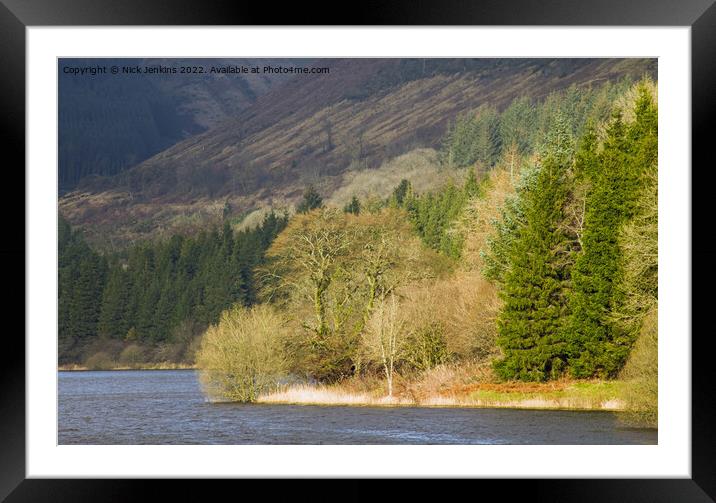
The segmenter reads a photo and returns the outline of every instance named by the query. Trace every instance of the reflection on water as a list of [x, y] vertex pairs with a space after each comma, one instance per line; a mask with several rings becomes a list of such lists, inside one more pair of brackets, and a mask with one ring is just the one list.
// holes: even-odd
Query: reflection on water
[[613, 412], [540, 411], [499, 409], [334, 407], [318, 406], [254, 405], [207, 402], [202, 394], [195, 371], [169, 370], [155, 371], [59, 372], [59, 444], [656, 444], [657, 431], [625, 428], [619, 425]]

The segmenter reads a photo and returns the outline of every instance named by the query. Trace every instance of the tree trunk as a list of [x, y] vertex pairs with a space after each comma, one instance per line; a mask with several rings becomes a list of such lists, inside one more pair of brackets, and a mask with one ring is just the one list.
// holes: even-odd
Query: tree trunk
[[392, 383], [393, 385], [392, 378], [392, 374], [387, 371], [387, 368], [386, 370], [387, 379], [388, 391], [388, 396], [392, 398], [393, 388]]

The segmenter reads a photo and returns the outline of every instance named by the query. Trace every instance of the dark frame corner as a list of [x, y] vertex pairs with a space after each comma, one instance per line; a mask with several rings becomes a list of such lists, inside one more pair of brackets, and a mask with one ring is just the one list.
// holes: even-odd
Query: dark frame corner
[[[25, 208], [25, 174], [19, 167], [25, 163], [25, 28], [31, 26], [76, 25], [274, 25], [297, 24], [444, 25], [585, 25], [690, 26], [692, 47], [692, 164], [701, 168], [692, 170], [692, 229], [706, 230], [712, 205], [707, 197], [697, 197], [713, 186], [712, 134], [716, 117], [716, 4], [713, 0], [642, 0], [625, 3], [621, 0], [532, 2], [528, 0], [465, 2], [457, 0], [442, 2], [374, 2], [356, 6], [348, 22], [336, 23], [321, 18], [321, 11], [299, 3], [277, 13], [240, 2], [225, 4], [214, 1], [172, 0], [170, 9], [163, 0], [130, 0], [119, 3], [106, 0], [0, 0], [0, 123], [5, 157], [11, 152], [16, 162], [6, 165], [5, 175], [17, 178], [9, 181], [18, 200], [4, 196], [6, 234], [0, 252], [14, 283], [25, 291], [24, 272], [12, 264], [26, 263], [25, 220], [19, 218], [17, 207]], [[509, 494], [505, 489], [505, 480], [479, 481], [481, 494], [488, 483], [505, 496], [529, 495], [531, 500], [572, 501], [688, 501], [701, 502], [716, 501], [716, 410], [713, 392], [716, 381], [707, 328], [692, 338], [692, 479], [598, 480], [525, 480], [509, 482]], [[189, 481], [153, 481], [138, 489], [139, 481], [26, 479], [25, 428], [25, 344], [16, 331], [5, 332], [5, 360], [1, 368], [3, 389], [0, 395], [1, 439], [0, 456], [0, 501], [124, 501], [140, 495], [163, 499], [167, 486], [180, 491], [180, 500], [202, 498], [204, 490]], [[692, 239], [692, 266], [702, 266], [692, 285], [693, 325], [708, 327], [704, 319], [712, 297], [707, 294], [698, 295], [698, 288], [716, 284], [716, 246], [694, 233]], [[341, 492], [353, 499], [376, 494], [368, 487], [372, 482], [353, 482]], [[5, 312], [18, 312], [25, 307], [25, 296], [12, 292], [14, 305]], [[304, 484], [297, 481], [292, 487], [293, 498]], [[426, 484], [414, 482], [411, 487], [422, 492]]]

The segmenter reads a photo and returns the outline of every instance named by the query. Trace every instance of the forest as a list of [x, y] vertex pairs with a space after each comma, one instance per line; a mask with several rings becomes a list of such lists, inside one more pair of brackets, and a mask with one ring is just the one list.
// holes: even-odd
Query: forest
[[262, 260], [264, 251], [286, 224], [287, 216], [269, 213], [259, 226], [253, 229], [235, 233], [227, 223], [220, 232], [217, 228], [190, 238], [177, 235], [166, 241], [155, 243], [142, 243], [123, 252], [108, 256], [101, 255], [89, 248], [78, 232], [72, 230], [67, 222], [61, 218], [59, 222], [58, 244], [59, 248], [59, 364], [88, 361], [91, 366], [100, 367], [112, 366], [112, 359], [128, 364], [149, 361], [192, 362], [191, 345], [207, 324], [217, 319], [220, 312], [233, 304], [252, 305], [256, 299], [254, 269]]
[[259, 226], [237, 231], [229, 224], [197, 234], [138, 244], [110, 254], [94, 252], [64, 219], [59, 222], [59, 363], [99, 368], [168, 362], [199, 366], [208, 394], [217, 399], [253, 402], [308, 387], [366, 393], [428, 404], [435, 393], [505, 383], [623, 382], [623, 397], [639, 422], [652, 425], [656, 422], [657, 288], [657, 159], [658, 121], [656, 84], [646, 78], [639, 82], [623, 81], [592, 86], [573, 86], [540, 99], [518, 98], [501, 110], [486, 105], [454, 119], [444, 137], [439, 156], [445, 184], [438, 189], [420, 193], [405, 179], [385, 198], [354, 198], [342, 208], [328, 205], [315, 187], [309, 185], [295, 211], [271, 211]]
[[152, 86], [140, 79], [117, 79], [100, 76], [77, 79], [60, 72], [63, 83], [59, 88], [62, 92], [59, 111], [59, 136], [60, 187], [65, 190], [73, 188], [82, 178], [92, 175], [114, 175], [126, 167], [149, 157], [182, 138], [184, 130], [199, 132], [198, 127], [187, 117], [176, 113], [178, 102], [160, 94], [150, 100]]

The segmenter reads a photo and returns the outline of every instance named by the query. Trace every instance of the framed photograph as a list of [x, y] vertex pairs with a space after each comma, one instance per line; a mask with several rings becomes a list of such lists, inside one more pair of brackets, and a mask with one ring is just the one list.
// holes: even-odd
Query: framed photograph
[[356, 13], [357, 26], [295, 25], [309, 14], [254, 18], [230, 8], [178, 2], [168, 13], [159, 2], [117, 6], [78, 1], [63, 6], [6, 0], [0, 8], [6, 149], [18, 153], [17, 182], [9, 182], [8, 216], [25, 206], [24, 228], [5, 249], [8, 264], [25, 263], [25, 340], [9, 336], [3, 395], [2, 497], [12, 501], [133, 496], [140, 478], [474, 478], [496, 486], [509, 477], [527, 494], [578, 501], [610, 501], [626, 494], [652, 501], [711, 501], [716, 498], [710, 353], [704, 331], [693, 330], [692, 305], [710, 297], [692, 294], [692, 267], [699, 267], [694, 284], [708, 284], [713, 248], [693, 243], [707, 227], [705, 200], [692, 195], [692, 187], [709, 190], [705, 172], [690, 167], [706, 160], [708, 126], [713, 123], [716, 8], [708, 1], [643, 6], [580, 2], [544, 7], [523, 2], [465, 7], [387, 7]]

